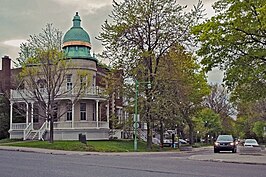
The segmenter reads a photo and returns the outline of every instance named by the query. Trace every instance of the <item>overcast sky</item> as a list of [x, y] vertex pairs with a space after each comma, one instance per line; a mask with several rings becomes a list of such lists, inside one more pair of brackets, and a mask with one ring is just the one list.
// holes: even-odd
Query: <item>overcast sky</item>
[[[92, 51], [96, 53], [101, 53], [102, 49], [101, 43], [94, 38], [99, 35], [103, 22], [107, 19], [112, 9], [112, 0], [0, 0], [0, 56], [9, 55], [14, 61], [18, 56], [19, 48], [19, 44], [29, 38], [29, 35], [40, 33], [47, 23], [53, 23], [54, 27], [58, 28], [65, 33], [72, 25], [72, 20], [76, 11], [78, 11], [82, 21], [81, 22], [82, 27], [89, 33], [92, 45]], [[208, 17], [214, 15], [211, 5], [216, 1], [214, 0], [203, 0], [204, 5]], [[209, 78], [209, 82], [221, 82], [221, 73], [216, 71], [215, 74], [211, 74]], [[196, 4], [198, 0], [177, 0], [182, 5], [188, 5], [190, 8], [192, 4]], [[120, 2], [124, 0], [116, 0]]]

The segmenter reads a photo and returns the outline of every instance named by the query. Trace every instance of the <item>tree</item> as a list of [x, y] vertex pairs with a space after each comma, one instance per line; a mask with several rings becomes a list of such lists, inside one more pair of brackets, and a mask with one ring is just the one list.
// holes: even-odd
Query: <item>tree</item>
[[204, 108], [206, 109], [202, 109], [194, 118], [196, 130], [198, 131], [201, 136], [205, 137], [206, 143], [208, 142], [208, 135], [211, 136], [216, 137], [222, 130], [221, 122], [219, 114], [215, 113], [214, 111], [208, 108]]
[[265, 136], [265, 130], [264, 130], [266, 126], [266, 122], [264, 121], [258, 121], [256, 122], [255, 122], [252, 130], [256, 135], [257, 136], [259, 140], [263, 141]]
[[[193, 117], [202, 106], [203, 97], [209, 94], [209, 88], [204, 73], [200, 71], [200, 67], [197, 63], [195, 58], [189, 53], [184, 51], [183, 47], [179, 45], [174, 45], [170, 50], [162, 59], [157, 72], [161, 74], [155, 78], [154, 84], [157, 91], [153, 94], [154, 98], [151, 107], [157, 106], [152, 110], [155, 110], [156, 115], [158, 115], [162, 123], [166, 125], [168, 122], [172, 122], [172, 128], [175, 125], [181, 125], [185, 122], [189, 128], [189, 135], [190, 143], [193, 143], [193, 134], [194, 128]], [[154, 100], [158, 102], [158, 104], [154, 104]]]
[[230, 96], [228, 91], [225, 87], [221, 85], [215, 84], [216, 85], [211, 85], [211, 91], [210, 95], [206, 96], [204, 100], [204, 106], [211, 109], [217, 114], [219, 114], [221, 121], [223, 129], [223, 133], [232, 134], [233, 130], [232, 123], [233, 120], [231, 116], [236, 116], [235, 109], [230, 101]]
[[53, 24], [47, 24], [42, 30], [42, 32], [37, 35], [36, 34], [32, 35], [30, 35], [30, 37], [27, 41], [27, 42], [20, 44], [20, 49], [19, 56], [17, 59], [17, 63], [16, 63], [19, 67], [24, 63], [27, 58], [36, 57], [36, 56], [38, 49], [47, 50], [56, 50], [60, 51], [62, 46], [62, 42], [63, 32], [53, 26]]
[[[53, 143], [53, 122], [65, 114], [79, 98], [84, 92], [90, 84], [90, 73], [85, 70], [75, 68], [74, 63], [70, 59], [66, 59], [64, 53], [60, 50], [58, 50], [58, 46], [53, 44], [59, 44], [58, 38], [54, 37], [58, 35], [58, 30], [54, 29], [52, 30], [49, 25], [43, 32], [38, 35], [31, 36], [28, 42], [30, 43], [23, 46], [33, 46], [24, 60], [20, 60], [20, 64], [22, 65], [22, 72], [19, 74], [20, 86], [18, 90], [25, 102], [28, 104], [33, 101], [37, 104], [37, 107], [42, 111], [37, 111], [38, 116], [43, 120], [47, 120], [50, 124], [50, 143]], [[71, 100], [64, 110], [58, 111], [58, 106], [59, 98], [66, 95], [71, 95]], [[73, 81], [67, 88], [66, 86], [67, 78], [73, 75]], [[21, 47], [22, 53], [29, 48], [26, 48]], [[49, 38], [43, 38], [43, 36], [49, 36]], [[54, 42], [47, 39], [55, 40]]]
[[175, 0], [133, 0], [119, 3], [113, 1], [113, 10], [110, 16], [112, 21], [110, 24], [107, 20], [102, 26], [103, 31], [98, 38], [102, 42], [105, 47], [104, 56], [110, 59], [113, 66], [124, 70], [125, 77], [140, 81], [150, 82], [152, 86], [151, 90], [147, 88], [144, 93], [147, 100], [145, 106], [145, 118], [147, 123], [148, 135], [147, 146], [150, 150], [152, 141], [152, 118], [150, 104], [152, 101], [152, 93], [154, 92], [153, 83], [158, 71], [158, 66], [163, 55], [169, 51], [170, 47], [178, 43], [184, 45], [189, 43], [192, 39], [190, 33], [191, 26], [195, 25], [202, 16], [202, 4], [200, 1], [191, 12], [184, 12], [185, 7], [180, 6]]
[[208, 71], [217, 66], [225, 70], [225, 82], [229, 88], [229, 89], [234, 90], [232, 97], [236, 99], [253, 100], [257, 100], [266, 97], [265, 87], [266, 89], [266, 37], [266, 22], [265, 18], [266, 10], [266, 0], [260, 0], [253, 1], [249, 0], [235, 1], [229, 0], [219, 0], [215, 3], [214, 8], [217, 13], [218, 14], [200, 25], [194, 28], [194, 34], [198, 35], [198, 39], [201, 45], [198, 54], [203, 57], [202, 63]]
[[0, 139], [6, 138], [8, 137], [9, 123], [9, 119], [10, 121], [9, 116], [10, 113], [9, 108], [9, 102], [7, 98], [2, 95], [0, 95]]
[[260, 130], [261, 131], [259, 127], [263, 125], [262, 124], [266, 122], [265, 105], [265, 100], [266, 99], [255, 102], [240, 102], [238, 105], [238, 113], [235, 127], [238, 134], [241, 138], [249, 138], [257, 136], [257, 137], [261, 139], [262, 138]]

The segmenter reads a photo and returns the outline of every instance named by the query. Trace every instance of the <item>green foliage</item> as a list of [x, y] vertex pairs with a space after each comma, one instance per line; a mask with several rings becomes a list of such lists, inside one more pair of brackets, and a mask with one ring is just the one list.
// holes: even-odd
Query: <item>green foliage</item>
[[222, 131], [222, 127], [220, 118], [219, 114], [216, 114], [213, 110], [206, 108], [204, 109], [203, 109], [196, 115], [194, 119], [195, 125], [195, 130], [198, 131], [199, 131], [199, 135], [202, 137], [204, 137], [207, 135], [213, 135], [214, 137]]
[[[156, 68], [161, 57], [173, 44], [177, 43], [186, 44], [191, 38], [190, 31], [190, 27], [197, 23], [202, 14], [202, 4], [200, 3], [196, 6], [194, 10], [190, 12], [184, 12], [185, 7], [180, 6], [176, 1], [168, 0], [131, 0], [113, 4], [113, 10], [111, 16], [111, 22], [106, 21], [102, 26], [103, 31], [98, 38], [100, 39], [105, 47], [104, 56], [110, 59], [113, 65], [119, 68], [123, 68], [128, 76], [135, 78], [136, 72], [141, 71], [145, 75], [149, 76], [149, 74], [156, 73]], [[139, 68], [142, 64], [143, 70]], [[146, 80], [142, 79], [138, 78], [138, 80]], [[147, 73], [148, 69], [150, 73]]]
[[148, 89], [145, 86], [144, 92], [142, 92], [144, 100], [143, 109], [143, 113], [146, 119], [148, 132], [148, 137], [147, 146], [151, 147], [152, 134], [150, 130], [153, 117], [151, 113], [152, 95], [156, 90], [153, 83], [156, 75], [160, 74], [158, 71], [159, 64], [163, 56], [168, 52], [171, 47], [177, 43], [188, 46], [193, 41], [192, 36], [190, 33], [191, 26], [197, 24], [200, 17], [202, 17], [202, 5], [201, 0], [191, 12], [185, 12], [184, 8], [175, 1], [171, 0], [132, 0], [119, 3], [114, 2], [112, 14], [110, 15], [111, 23], [107, 21], [102, 25], [102, 32], [98, 38], [100, 39], [105, 47], [103, 54], [105, 57], [110, 59], [114, 68], [123, 69], [124, 78], [134, 79], [140, 82], [150, 82], [152, 85], [152, 89]]
[[[21, 66], [26, 60], [30, 60], [31, 57], [34, 61], [34, 57], [36, 59], [37, 54], [40, 49], [45, 50], [58, 50], [60, 51], [62, 46], [62, 42], [63, 32], [56, 28], [54, 28], [52, 24], [47, 24], [45, 28], [42, 29], [42, 32], [37, 35], [30, 35], [30, 37], [27, 41], [27, 42], [21, 44], [20, 47], [19, 57], [17, 59], [17, 66]], [[31, 61], [35, 64], [37, 62]]]
[[266, 122], [264, 121], [258, 121], [254, 123], [252, 130], [256, 135], [258, 138], [263, 139], [264, 136], [265, 138], [265, 136], [264, 132], [265, 134], [264, 127], [266, 127]]
[[260, 0], [253, 1], [249, 0], [238, 1], [226, 0], [220, 0], [215, 3], [214, 8], [218, 14], [195, 28], [194, 29], [194, 34], [198, 35], [198, 39], [201, 43], [201, 46], [198, 52], [199, 55], [204, 57], [202, 63], [208, 71], [217, 66], [226, 70], [225, 76], [225, 80], [230, 89], [234, 91], [232, 95], [234, 99], [254, 100], [258, 99], [265, 98], [266, 94], [265, 90], [266, 86], [266, 73], [265, 75], [266, 67], [266, 51], [265, 44], [266, 36], [265, 32], [266, 28], [265, 16], [266, 10], [266, 0]]
[[236, 131], [242, 139], [243, 138], [247, 138], [256, 137], [260, 139], [262, 138], [262, 134], [259, 130], [263, 123], [265, 123], [266, 122], [265, 105], [266, 107], [265, 100], [266, 99], [254, 102], [240, 102], [238, 105], [238, 114], [235, 126]]
[[251, 127], [252, 129], [251, 121], [246, 117], [248, 116], [240, 116], [242, 117], [238, 117], [236, 121], [235, 127], [236, 133], [237, 131], [237, 136], [241, 138], [245, 138], [253, 136], [251, 134]]
[[167, 126], [169, 126], [165, 128], [172, 128], [176, 125], [182, 125], [184, 123], [188, 124], [192, 132], [193, 124], [192, 118], [195, 113], [202, 107], [202, 103], [204, 96], [208, 95], [210, 91], [204, 73], [200, 71], [200, 67], [197, 63], [195, 58], [189, 53], [185, 51], [183, 47], [179, 45], [174, 45], [170, 50], [162, 59], [160, 63], [158, 68], [158, 72], [161, 75], [156, 75], [154, 83], [155, 91], [152, 106], [154, 114]]
[[9, 113], [10, 115], [9, 110], [9, 103], [8, 99], [7, 99], [2, 95], [0, 95], [0, 139], [3, 139], [8, 137], [9, 135], [8, 131], [9, 129], [9, 120], [10, 122]]

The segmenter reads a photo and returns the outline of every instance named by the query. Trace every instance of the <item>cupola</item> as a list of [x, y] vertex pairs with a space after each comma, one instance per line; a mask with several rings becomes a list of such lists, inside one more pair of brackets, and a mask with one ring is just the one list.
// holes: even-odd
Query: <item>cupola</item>
[[67, 58], [78, 59], [86, 59], [93, 60], [97, 61], [95, 57], [91, 56], [90, 52], [91, 48], [90, 38], [88, 34], [81, 26], [81, 20], [79, 15], [77, 11], [76, 13], [72, 21], [73, 21], [73, 26], [68, 30], [64, 36], [63, 41], [63, 49], [65, 53]]

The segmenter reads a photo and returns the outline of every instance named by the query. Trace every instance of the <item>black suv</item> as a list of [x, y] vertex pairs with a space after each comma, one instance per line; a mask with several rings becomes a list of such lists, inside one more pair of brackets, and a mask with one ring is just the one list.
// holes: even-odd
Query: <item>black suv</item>
[[214, 153], [219, 153], [221, 151], [233, 151], [231, 152], [236, 153], [237, 149], [236, 144], [232, 135], [219, 135], [217, 139], [214, 144]]

